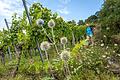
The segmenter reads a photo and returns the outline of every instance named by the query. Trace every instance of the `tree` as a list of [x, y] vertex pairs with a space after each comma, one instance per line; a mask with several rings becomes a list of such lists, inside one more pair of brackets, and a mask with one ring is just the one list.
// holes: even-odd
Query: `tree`
[[80, 25], [84, 25], [84, 21], [83, 20], [79, 20], [77, 24], [80, 26]]
[[120, 33], [120, 0], [106, 0], [104, 3], [102, 8], [99, 13], [100, 25], [101, 23], [102, 31], [103, 33], [109, 36]]
[[92, 15], [86, 19], [85, 22], [86, 23], [96, 23], [98, 19], [98, 17], [96, 15]]
[[69, 24], [76, 25], [76, 21], [74, 20], [70, 21], [68, 21]]

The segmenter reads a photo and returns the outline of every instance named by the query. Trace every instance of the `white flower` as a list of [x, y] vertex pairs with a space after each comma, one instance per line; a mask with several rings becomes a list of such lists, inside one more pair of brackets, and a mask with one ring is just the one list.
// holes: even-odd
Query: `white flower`
[[73, 66], [70, 67], [73, 68]]
[[107, 57], [107, 59], [110, 59], [110, 57]]
[[60, 39], [61, 43], [62, 44], [66, 44], [67, 42], [67, 38], [65, 37], [63, 37]]
[[39, 26], [43, 26], [44, 24], [44, 20], [40, 19], [39, 18], [36, 22], [37, 25]]
[[104, 43], [102, 43], [101, 46], [102, 48], [104, 45]]
[[103, 58], [107, 57], [105, 56], [107, 55], [102, 55]]
[[108, 68], [111, 66], [107, 65], [107, 69]]
[[75, 67], [74, 69], [74, 73], [76, 73], [77, 69]]
[[110, 28], [111, 27], [107, 27], [106, 30], [109, 30]]
[[115, 53], [115, 51], [112, 52]]
[[50, 46], [49, 42], [45, 41], [43, 42], [42, 42], [40, 47], [42, 48], [40, 49], [44, 51], [49, 49], [50, 47]]
[[116, 54], [119, 56], [120, 56], [120, 54]]
[[79, 60], [79, 64], [80, 66], [82, 62], [83, 63], [81, 59]]
[[22, 30], [22, 31], [26, 36], [26, 30]]
[[55, 23], [53, 19], [51, 19], [48, 23], [48, 27], [51, 28], [55, 27]]
[[103, 42], [103, 40], [100, 41]]
[[104, 38], [106, 38], [106, 35], [103, 35]]
[[108, 47], [107, 45], [106, 49], [110, 48]]
[[110, 54], [107, 52], [105, 52], [105, 54]]
[[95, 52], [90, 52], [93, 53]]
[[114, 46], [117, 46], [119, 44], [114, 44]]
[[72, 74], [75, 72], [71, 71]]
[[82, 52], [82, 50], [79, 51]]
[[68, 61], [70, 58], [70, 52], [65, 50], [61, 52], [63, 53], [60, 54], [61, 59], [65, 61]]

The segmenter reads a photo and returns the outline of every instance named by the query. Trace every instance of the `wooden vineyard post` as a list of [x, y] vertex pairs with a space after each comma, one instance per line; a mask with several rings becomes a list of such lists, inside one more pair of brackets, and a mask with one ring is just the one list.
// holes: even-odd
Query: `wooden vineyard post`
[[[11, 49], [10, 51], [10, 46], [8, 46], [8, 51], [10, 59], [11, 60], [12, 60]], [[6, 25], [9, 32], [10, 33], [9, 27], [8, 24], [7, 19], [4, 19]]]

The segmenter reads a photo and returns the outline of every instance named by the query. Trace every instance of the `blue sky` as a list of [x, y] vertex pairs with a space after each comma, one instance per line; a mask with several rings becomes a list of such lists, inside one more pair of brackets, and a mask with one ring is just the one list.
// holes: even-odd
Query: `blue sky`
[[[27, 0], [27, 6], [31, 6], [29, 5], [32, 4], [34, 2], [41, 2], [41, 3], [43, 6], [48, 8], [52, 10], [52, 12], [56, 12], [66, 20], [73, 20], [77, 21], [81, 19], [84, 20], [88, 17], [93, 14], [95, 14], [95, 12], [100, 10], [101, 8], [102, 3], [103, 5], [103, 0]], [[10, 22], [12, 14], [15, 12], [17, 12], [20, 17], [22, 15], [22, 11], [24, 10], [22, 3], [22, 0], [0, 0], [0, 25], [1, 23], [0, 29], [5, 28], [4, 18], [7, 18], [8, 22]]]

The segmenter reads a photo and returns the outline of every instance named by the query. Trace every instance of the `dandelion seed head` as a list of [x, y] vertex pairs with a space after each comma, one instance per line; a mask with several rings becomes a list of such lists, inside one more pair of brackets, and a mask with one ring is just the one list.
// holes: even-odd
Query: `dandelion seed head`
[[70, 59], [70, 52], [65, 50], [63, 51], [62, 52], [60, 56], [62, 60], [67, 61]]
[[67, 42], [67, 38], [65, 37], [63, 37], [60, 39], [61, 43], [62, 44], [66, 44]]
[[43, 26], [44, 24], [44, 20], [42, 19], [38, 19], [36, 22], [37, 25], [39, 26]]
[[55, 27], [55, 23], [53, 19], [51, 19], [48, 23], [48, 27], [51, 28]]
[[40, 49], [44, 51], [49, 49], [50, 47], [50, 46], [49, 42], [45, 41], [43, 42], [42, 42], [40, 47], [42, 48]]

